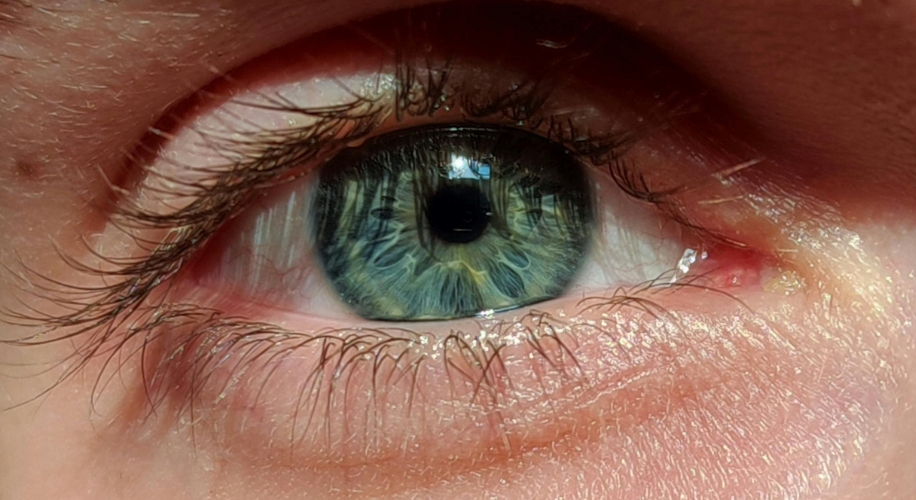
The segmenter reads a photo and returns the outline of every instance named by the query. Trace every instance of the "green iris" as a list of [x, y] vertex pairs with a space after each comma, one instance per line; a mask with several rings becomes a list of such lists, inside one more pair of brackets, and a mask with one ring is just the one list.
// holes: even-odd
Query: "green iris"
[[591, 235], [592, 205], [588, 181], [581, 165], [560, 145], [526, 131], [499, 127], [427, 126], [381, 135], [335, 156], [322, 170], [313, 208], [316, 248], [328, 277], [344, 301], [364, 318], [402, 321], [451, 319], [510, 309], [554, 298], [563, 293], [583, 261]]

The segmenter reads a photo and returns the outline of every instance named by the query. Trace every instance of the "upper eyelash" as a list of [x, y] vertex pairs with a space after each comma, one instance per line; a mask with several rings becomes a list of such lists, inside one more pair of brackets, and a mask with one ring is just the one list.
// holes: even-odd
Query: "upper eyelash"
[[[94, 254], [115, 268], [101, 271], [88, 268], [69, 258], [70, 265], [84, 272], [123, 278], [122, 281], [91, 290], [72, 290], [83, 299], [91, 295], [93, 299], [82, 308], [64, 317], [46, 318], [43, 323], [59, 327], [85, 326], [79, 330], [98, 328], [107, 321], [130, 311], [149, 296], [151, 291], [174, 276], [189, 258], [216, 230], [224, 220], [241, 210], [253, 194], [306, 174], [300, 166], [312, 163], [353, 141], [367, 137], [382, 123], [391, 110], [374, 99], [357, 96], [351, 102], [335, 106], [300, 108], [278, 96], [268, 105], [243, 103], [261, 109], [296, 113], [316, 118], [316, 122], [303, 127], [247, 133], [247, 137], [226, 139], [210, 136], [204, 138], [217, 148], [239, 154], [242, 159], [216, 176], [211, 186], [195, 188], [195, 201], [186, 207], [171, 213], [159, 213], [128, 204], [120, 206], [112, 221], [126, 230], [168, 230], [162, 241], [137, 241], [141, 245], [155, 246], [146, 258], [132, 260]], [[571, 120], [542, 114], [544, 103], [542, 84], [523, 84], [504, 94], [477, 101], [463, 98], [462, 105], [468, 107], [469, 118], [481, 120], [497, 115], [514, 119], [524, 114], [530, 128], [544, 130], [547, 137], [564, 145], [575, 154], [596, 163], [605, 162], [627, 193], [649, 192], [640, 177], [631, 175], [620, 157], [632, 139], [624, 133], [597, 136], [578, 129]], [[398, 97], [396, 106], [401, 113], [426, 115], [440, 102], [441, 90], [437, 89], [432, 93], [424, 93], [426, 105], [415, 97], [407, 102]], [[398, 83], [398, 89], [425, 89], [414, 81]], [[416, 79], [416, 72], [403, 71], [398, 73]], [[407, 91], [398, 90], [398, 95], [406, 95]]]
[[[60, 256], [79, 272], [120, 280], [94, 288], [80, 287], [56, 281], [28, 268], [22, 278], [37, 297], [73, 310], [63, 315], [47, 315], [35, 310], [5, 313], [11, 322], [42, 327], [42, 333], [8, 343], [19, 345], [33, 345], [86, 337], [69, 358], [76, 360], [59, 379], [69, 378], [97, 356], [107, 355], [110, 362], [130, 339], [143, 334], [143, 347], [157, 338], [157, 327], [175, 320], [200, 323], [189, 338], [199, 338], [217, 324], [243, 331], [265, 332], [264, 325], [219, 316], [218, 312], [180, 304], [155, 303], [153, 292], [170, 285], [170, 281], [225, 220], [242, 209], [254, 194], [307, 173], [300, 168], [355, 140], [367, 137], [392, 114], [399, 120], [407, 116], [433, 116], [451, 97], [446, 96], [453, 59], [446, 57], [444, 65], [427, 72], [427, 81], [419, 82], [418, 60], [399, 50], [396, 60], [396, 92], [393, 106], [382, 104], [379, 100], [354, 94], [352, 101], [343, 105], [301, 108], [277, 95], [267, 104], [242, 103], [247, 106], [306, 115], [317, 120], [305, 127], [247, 133], [245, 138], [224, 139], [200, 133], [203, 139], [242, 158], [214, 177], [212, 185], [195, 187], [196, 202], [172, 213], [157, 213], [129, 204], [121, 205], [111, 221], [129, 234], [140, 231], [163, 230], [168, 233], [159, 241], [136, 240], [137, 246], [150, 248], [145, 258], [127, 259], [93, 253], [113, 268], [104, 270], [91, 268], [66, 255]], [[614, 180], [627, 195], [655, 204], [679, 220], [679, 206], [665, 193], [654, 192], [641, 175], [632, 171], [621, 157], [642, 134], [632, 130], [609, 134], [595, 134], [579, 128], [569, 117], [549, 115], [544, 108], [556, 83], [546, 78], [533, 78], [508, 91], [476, 98], [458, 93], [462, 109], [469, 120], [501, 119], [539, 132], [595, 165], [606, 165]], [[653, 282], [629, 291], [617, 290], [612, 303], [616, 308], [632, 304], [651, 311], [662, 311], [652, 301], [640, 296], [663, 285]], [[434, 68], [431, 59], [419, 59], [427, 70]], [[169, 137], [161, 130], [151, 129], [151, 135]], [[148, 395], [153, 408], [159, 398]]]

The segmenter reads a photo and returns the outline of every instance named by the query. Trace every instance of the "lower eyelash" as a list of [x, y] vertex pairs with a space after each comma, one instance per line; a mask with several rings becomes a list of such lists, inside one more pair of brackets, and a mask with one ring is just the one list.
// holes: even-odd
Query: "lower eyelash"
[[[139, 356], [144, 367], [144, 394], [149, 416], [159, 413], [168, 400], [170, 415], [187, 415], [196, 422], [195, 407], [224, 403], [230, 408], [237, 389], [251, 393], [252, 387], [237, 387], [256, 380], [258, 395], [270, 386], [278, 360], [292, 358], [302, 359], [299, 401], [293, 420], [302, 422], [289, 437], [292, 447], [317, 425], [330, 426], [334, 419], [309, 417], [329, 408], [346, 393], [358, 367], [370, 367], [373, 398], [383, 397], [385, 387], [407, 382], [411, 391], [408, 399], [412, 400], [419, 381], [421, 364], [442, 363], [452, 388], [461, 388], [468, 405], [496, 412], [507, 402], [516, 399], [503, 355], [505, 349], [526, 345], [531, 360], [572, 383], [583, 382], [581, 368], [574, 352], [576, 335], [605, 335], [613, 315], [627, 309], [677, 325], [679, 318], [659, 305], [652, 297], [688, 288], [709, 289], [696, 279], [674, 284], [665, 279], [617, 290], [607, 296], [585, 297], [577, 303], [578, 311], [559, 315], [533, 310], [509, 321], [475, 321], [476, 331], [454, 330], [445, 336], [397, 327], [326, 329], [310, 333], [294, 332], [264, 323], [252, 322], [188, 304], [166, 304], [146, 311], [132, 332], [142, 342], [128, 353]], [[600, 313], [601, 321], [577, 321], [583, 313]], [[117, 376], [116, 368], [107, 375], [99, 374], [99, 381]], [[257, 406], [260, 395], [242, 404]], [[109, 361], [121, 354], [111, 351]]]

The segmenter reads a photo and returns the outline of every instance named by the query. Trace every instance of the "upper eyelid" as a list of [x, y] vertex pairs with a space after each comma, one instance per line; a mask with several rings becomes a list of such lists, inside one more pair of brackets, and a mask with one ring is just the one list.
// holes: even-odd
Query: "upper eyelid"
[[[753, 85], [741, 87], [744, 80], [734, 81], [748, 71], [769, 71], [768, 61], [771, 51], [759, 49], [767, 46], [765, 36], [780, 37], [776, 46], [787, 47], [788, 52], [807, 54], [805, 59], [793, 58], [778, 68], [789, 84], [798, 77], [827, 69], [832, 73], [849, 73], [854, 64], [835, 64], [838, 54], [850, 54], [848, 58], [839, 60], [850, 62], [866, 48], [875, 46], [856, 42], [874, 32], [870, 28], [885, 27], [886, 43], [902, 40], [888, 24], [864, 25], [859, 21], [880, 21], [866, 16], [847, 17], [848, 12], [839, 5], [817, 12], [817, 16], [829, 15], [843, 26], [851, 22], [858, 36], [841, 36], [842, 29], [831, 35], [840, 45], [830, 42], [812, 43], [813, 34], [822, 32], [806, 30], [807, 23], [814, 19], [815, 12], [799, 4], [797, 14], [786, 31], [784, 21], [788, 17], [775, 17], [772, 12], [767, 12], [767, 3], [739, 6], [722, 1], [715, 10], [679, 11], [676, 18], [665, 17], [666, 12], [642, 12], [647, 7], [637, 4], [592, 5], [598, 15], [611, 18], [625, 28], [633, 30], [643, 25], [649, 14], [653, 16], [652, 29], [641, 30], [639, 35], [677, 49], [677, 56], [710, 70], [709, 77], [721, 85], [720, 77], [727, 77], [725, 92], [740, 91], [739, 103], [760, 104], [760, 99], [765, 99], [767, 107], [783, 101], [781, 113], [761, 113], [769, 117], [778, 116], [784, 121], [797, 114], [787, 112], [785, 103], [790, 102], [797, 109], [814, 109], [801, 104], [820, 102], [824, 99], [834, 99], [835, 92], [824, 92], [836, 88], [830, 86], [817, 90], [817, 99], [781, 99], [770, 92], [761, 92], [761, 86], [782, 81], [782, 78], [757, 78]], [[189, 25], [211, 25], [217, 18], [222, 26], [226, 18], [210, 16], [204, 11], [194, 18], [165, 17], [153, 19], [161, 38], [170, 42], [158, 47], [157, 54], [162, 56], [160, 64], [152, 64], [137, 76], [143, 80], [158, 82], [180, 80], [183, 84], [176, 94], [130, 94], [130, 89], [118, 88], [123, 101], [132, 103], [131, 112], [124, 114], [122, 106], [114, 107], [104, 121], [114, 125], [101, 133], [129, 144], [142, 132], [134, 127], [137, 121], [134, 117], [158, 113], [170, 102], [193, 90], [213, 77], [213, 71], [225, 72], [237, 61], [251, 58], [271, 48], [265, 45], [267, 39], [278, 45], [289, 43], [309, 32], [313, 33], [350, 20], [344, 19], [315, 18], [307, 10], [307, 3], [292, 2], [279, 24], [273, 10], [270, 16], [252, 16], [249, 6], [233, 6], [223, 13], [231, 19], [245, 19], [244, 23], [228, 24], [232, 29], [221, 32], [222, 37], [215, 36], [204, 39], [183, 36]], [[107, 78], [95, 82], [95, 77], [120, 73], [105, 70], [108, 64], [75, 50], [68, 50], [68, 54], [83, 57], [89, 65], [99, 67], [99, 74], [89, 75], [98, 88], [99, 92], [87, 93], [83, 90], [62, 95], [47, 93], [50, 89], [25, 80], [14, 80], [8, 88], [31, 88], [31, 94], [41, 96], [46, 94], [57, 96], [36, 112], [51, 117], [53, 107], [62, 104], [68, 108], [80, 109], [80, 103], [108, 100], [107, 89], [118, 87], [118, 80]], [[7, 60], [11, 76], [36, 74], [32, 54], [46, 52], [56, 38], [39, 34], [38, 38], [24, 39], [22, 45], [3, 47], [15, 59]], [[14, 25], [13, 30], [21, 30], [28, 22], [54, 33], [61, 18], [42, 13], [33, 7], [14, 5], [14, 17], [23, 23]], [[232, 53], [236, 57], [207, 60], [214, 66], [186, 65], [181, 68], [168, 67], [165, 61], [179, 59], [183, 54], [208, 48], [219, 54]], [[70, 168], [96, 168], [92, 161], [100, 156], [99, 150], [81, 149], [71, 143], [66, 150]], [[88, 137], [98, 132], [99, 121], [82, 123], [83, 129], [76, 128], [81, 122], [76, 120], [63, 132], [73, 137]], [[136, 19], [117, 10], [112, 12], [112, 26], [127, 26]], [[144, 44], [122, 44], [120, 56], [110, 60], [134, 60], [131, 51]], [[779, 29], [760, 30], [750, 34], [740, 28], [750, 22]], [[797, 126], [774, 128], [774, 133], [797, 135]], [[866, 86], [850, 84], [841, 86], [849, 96]], [[10, 119], [26, 118], [25, 113], [35, 112], [34, 106], [23, 106], [20, 115], [10, 115]], [[869, 86], [868, 95], [886, 95], [891, 86], [881, 89]], [[115, 176], [114, 165], [104, 165], [110, 178]], [[887, 161], [879, 162], [889, 168], [899, 166], [900, 162]], [[885, 57], [882, 67], [893, 64], [899, 69], [900, 65]], [[728, 61], [729, 72], [714, 70], [723, 67], [723, 59]], [[877, 148], [889, 155], [900, 148]], [[854, 169], [858, 172], [875, 170], [861, 168], [864, 163], [859, 162]], [[93, 19], [92, 12], [83, 12], [86, 21]], [[826, 162], [835, 168], [847, 162]], [[16, 31], [10, 31], [11, 40], [16, 40]], [[87, 22], [80, 27], [85, 30], [93, 24]], [[865, 123], [869, 121], [859, 119], [846, 122]], [[836, 52], [837, 45], [850, 50]], [[867, 154], [873, 158], [876, 151], [870, 149]], [[901, 81], [894, 78], [886, 78], [886, 82]], [[835, 148], [829, 148], [837, 155], [842, 154]], [[805, 64], [805, 71], [799, 71], [801, 63]], [[855, 83], [861, 79], [842, 80]], [[88, 51], [92, 44], [87, 44], [83, 49]], [[833, 69], [825, 68], [829, 60]], [[847, 102], [855, 102], [859, 99], [849, 98]], [[866, 154], [861, 147], [859, 156]], [[823, 117], [833, 114], [818, 113]], [[194, 47], [186, 45], [193, 40]], [[167, 67], [168, 71], [155, 71]], [[846, 107], [846, 113], [854, 108]], [[120, 120], [116, 116], [129, 117]], [[887, 54], [896, 53], [886, 49]]]
[[[405, 61], [406, 57], [396, 56], [396, 91], [391, 103], [385, 103], [350, 90], [353, 100], [337, 105], [301, 107], [278, 95], [257, 93], [263, 103], [234, 99], [234, 103], [242, 107], [306, 116], [316, 121], [306, 126], [281, 130], [228, 130], [232, 137], [220, 137], [201, 130], [197, 134], [201, 141], [210, 144], [214, 150], [233, 152], [241, 159], [228, 166], [215, 168], [224, 172], [213, 177], [211, 188], [201, 189], [195, 184], [195, 194], [203, 198], [215, 194], [224, 194], [223, 187], [230, 183], [234, 193], [238, 183], [249, 189], [265, 187], [259, 180], [274, 180], [278, 171], [287, 165], [300, 166], [329, 150], [370, 134], [391, 114], [417, 116], [437, 113], [441, 89], [428, 87], [429, 80], [421, 81], [420, 73]], [[491, 119], [495, 114], [512, 121], [519, 121], [516, 125], [542, 131], [551, 139], [559, 141], [575, 153], [597, 164], [606, 164], [618, 158], [643, 132], [629, 130], [597, 135], [575, 129], [574, 121], [550, 115], [541, 109], [550, 93], [552, 83], [546, 79], [526, 79], [515, 89], [492, 95], [480, 103], [461, 98], [460, 106], [467, 119]], [[179, 223], [186, 217], [197, 218], [194, 206], [168, 214], [160, 214], [162, 222]], [[318, 148], [316, 133], [335, 128], [343, 132], [343, 136], [326, 139]], [[451, 68], [446, 65], [435, 69], [446, 76], [438, 81], [444, 85]], [[407, 102], [403, 96], [418, 90], [421, 95]], [[642, 126], [647, 130], [661, 125], [650, 120]], [[142, 214], [138, 211], [127, 215], [136, 218]], [[426, 68], [434, 67], [427, 62]]]
[[[220, 226], [225, 218], [242, 209], [253, 192], [272, 187], [277, 180], [279, 171], [306, 171], [301, 164], [262, 170], [257, 164], [264, 153], [302, 146], [294, 140], [263, 144], [257, 131], [249, 130], [222, 144], [235, 147], [240, 160], [212, 170], [197, 170], [207, 176], [208, 184], [172, 179], [189, 190], [179, 194], [195, 199], [192, 203], [177, 210], [148, 209], [129, 200], [120, 205], [112, 224], [125, 226], [126, 234], [138, 234], [137, 245], [150, 251], [138, 257], [109, 260], [114, 269], [101, 271], [87, 268], [82, 270], [103, 277], [115, 277], [113, 284], [99, 287], [95, 292], [104, 296], [73, 313], [42, 324], [56, 328], [93, 330], [142, 310], [157, 289], [168, 290], [164, 285], [183, 268], [185, 263]], [[650, 196], [649, 188], [638, 175], [631, 175], [621, 162], [616, 161], [643, 133], [635, 133], [628, 137], [623, 135], [591, 136], [597, 142], [577, 141], [579, 134], [570, 134], [566, 146], [584, 156], [607, 163], [615, 180], [628, 195], [658, 203], [662, 198]], [[541, 80], [528, 78], [514, 90], [496, 92], [489, 96], [493, 102], [509, 102], [508, 106], [497, 106], [475, 113], [480, 120], [496, 114], [500, 120], [510, 120], [518, 116], [504, 111], [520, 103], [530, 105], [551, 83], [547, 77]], [[266, 94], [267, 102], [275, 103], [274, 110], [336, 118], [346, 109], [330, 107], [299, 107], [278, 95]], [[360, 133], [370, 134], [377, 125], [374, 117], [385, 115], [384, 106], [373, 108], [377, 102], [355, 98], [352, 102], [375, 110], [367, 113], [369, 126]], [[660, 110], [657, 121], [647, 120], [643, 134], [662, 123], [679, 108], [675, 107]], [[103, 327], [89, 345], [101, 346], [118, 332]], [[51, 300], [69, 300], [72, 291], [64, 287], [46, 295]], [[143, 173], [149, 176], [169, 177], [152, 167], [143, 167]], [[424, 64], [422, 59], [394, 57], [395, 61]], [[177, 135], [166, 131], [154, 130], [161, 137], [171, 141]], [[401, 82], [401, 89], [413, 88], [417, 81]], [[333, 140], [338, 146], [353, 138], [345, 136]], [[528, 123], [539, 127], [546, 122], [535, 118]], [[415, 78], [418, 72], [408, 71], [400, 73]], [[421, 105], [416, 114], [424, 114], [429, 110]], [[243, 107], [257, 104], [236, 100]], [[206, 89], [199, 93], [205, 99], [210, 97]], [[180, 119], [169, 118], [179, 126], [183, 126]], [[183, 167], [178, 159], [173, 159], [176, 167]], [[149, 230], [154, 230], [153, 235], [143, 236]], [[527, 117], [536, 115], [529, 108]], [[197, 136], [206, 138], [206, 130]], [[170, 194], [161, 190], [158, 196]], [[571, 124], [563, 118], [558, 122]], [[286, 130], [293, 136], [296, 130]], [[677, 205], [667, 204], [666, 209]]]
[[[172, 186], [184, 186], [189, 190], [179, 193], [184, 196], [191, 195], [195, 201], [180, 209], [172, 211], [146, 208], [128, 199], [121, 203], [112, 220], [114, 224], [123, 226], [126, 232], [144, 228], [168, 231], [149, 255], [136, 259], [117, 259], [109, 262], [116, 265], [116, 271], [86, 271], [101, 274], [115, 274], [123, 280], [96, 290], [109, 298], [94, 301], [83, 309], [58, 320], [60, 324], [96, 326], [98, 318], [131, 310], [147, 297], [153, 288], [165, 282], [181, 268], [189, 253], [216, 230], [220, 221], [243, 206], [246, 198], [255, 191], [271, 187], [283, 170], [301, 168], [302, 163], [273, 162], [278, 169], [266, 169], [261, 165], [265, 155], [286, 156], [285, 151], [301, 159], [312, 159], [331, 144], [341, 145], [358, 137], [368, 135], [380, 125], [382, 117], [389, 113], [385, 106], [371, 100], [357, 97], [351, 103], [340, 106], [321, 106], [313, 108], [298, 108], [282, 98], [274, 99], [273, 111], [293, 112], [323, 119], [307, 128], [313, 130], [336, 123], [350, 123], [349, 134], [331, 140], [317, 148], [304, 149], [303, 130], [287, 130], [285, 138], [273, 131], [253, 132], [236, 136], [227, 142], [217, 138], [207, 139], [207, 133], [198, 134], [201, 139], [215, 141], [213, 145], [227, 146], [224, 151], [235, 149], [242, 159], [211, 179], [206, 187], [196, 182], [188, 183], [180, 179], [167, 179]], [[526, 89], [538, 91], [538, 84], [493, 97], [493, 102], [511, 103], [517, 101], [510, 96], [523, 96]], [[496, 106], [486, 110], [480, 109], [476, 113], [478, 119], [495, 114], [505, 114], [507, 107]], [[174, 135], [154, 127], [150, 133], [158, 139], [172, 140]], [[612, 151], [619, 146], [617, 138], [608, 138], [609, 143], [598, 149]], [[401, 88], [414, 88], [418, 82], [400, 82]], [[145, 175], [162, 176], [154, 169], [144, 168]], [[136, 156], [143, 159], [149, 159], [153, 151]], [[353, 116], [352, 111], [360, 108], [364, 111]], [[168, 191], [160, 191], [157, 195], [168, 195]], [[140, 245], [150, 245], [154, 241], [145, 241]], [[416, 77], [416, 71], [404, 72]], [[264, 142], [264, 135], [273, 136]]]

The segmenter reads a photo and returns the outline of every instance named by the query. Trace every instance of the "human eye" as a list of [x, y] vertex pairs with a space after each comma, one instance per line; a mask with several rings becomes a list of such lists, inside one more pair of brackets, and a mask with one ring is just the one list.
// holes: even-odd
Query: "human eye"
[[[306, 463], [370, 463], [392, 455], [413, 466], [469, 460], [483, 447], [512, 449], [520, 431], [549, 441], [558, 430], [551, 420], [570, 413], [584, 420], [595, 416], [589, 399], [629, 373], [674, 360], [670, 347], [691, 337], [684, 315], [663, 305], [666, 297], [722, 303], [734, 315], [747, 309], [729, 290], [758, 288], [763, 258], [689, 220], [691, 207], [678, 190], [710, 196], [753, 157], [741, 150], [691, 162], [672, 133], [693, 134], [687, 125], [703, 111], [684, 110], [703, 99], [687, 77], [667, 68], [653, 52], [607, 36], [606, 29], [578, 11], [557, 10], [560, 21], [519, 23], [516, 8], [450, 6], [408, 11], [336, 30], [269, 55], [258, 71], [242, 68], [200, 93], [191, 119], [167, 131], [154, 127], [153, 139], [166, 139], [150, 158], [112, 238], [159, 242], [111, 285], [119, 308], [142, 294], [161, 295], [141, 303], [130, 325], [144, 336], [150, 390], [156, 409], [205, 413], [200, 425], [219, 425], [242, 443], [269, 443], [268, 453], [292, 453]], [[472, 27], [492, 34], [479, 45], [464, 39]], [[332, 49], [300, 59], [300, 50], [323, 43]], [[422, 461], [398, 456], [402, 449], [421, 449]], [[347, 66], [315, 62], [348, 56]], [[293, 75], [270, 81], [278, 66]], [[269, 418], [271, 425], [251, 426], [250, 418]], [[531, 411], [549, 400], [556, 409]], [[456, 444], [435, 450], [434, 442]], [[448, 422], [419, 427], [421, 421]]]
[[[137, 435], [186, 435], [208, 460], [263, 467], [264, 473], [334, 494], [386, 494], [428, 481], [457, 482], [518, 463], [517, 476], [575, 471], [608, 489], [599, 474], [609, 463], [627, 464], [630, 480], [612, 478], [616, 485], [654, 497], [688, 474], [702, 483], [705, 464], [742, 450], [730, 473], [714, 473], [723, 490], [804, 470], [811, 491], [833, 480], [840, 456], [862, 436], [868, 400], [820, 397], [848, 390], [856, 373], [797, 339], [811, 332], [830, 347], [842, 325], [821, 329], [826, 297], [842, 295], [844, 285], [814, 264], [831, 246], [857, 250], [857, 235], [842, 228], [836, 213], [814, 209], [805, 187], [784, 179], [781, 161], [754, 142], [752, 128], [716, 92], [656, 49], [585, 10], [541, 4], [452, 4], [405, 9], [314, 34], [241, 65], [171, 107], [129, 155], [129, 169], [112, 183], [109, 216], [81, 250], [62, 255], [76, 284], [35, 270], [17, 271], [31, 292], [62, 312], [44, 314], [40, 305], [11, 315], [14, 322], [42, 326], [41, 333], [15, 340], [17, 346], [72, 341], [76, 349], [60, 381], [94, 370], [93, 398], [109, 402]], [[798, 438], [819, 417], [839, 421], [815, 443]], [[785, 417], [773, 402], [797, 401], [802, 416]], [[585, 459], [550, 461], [557, 448]], [[510, 472], [495, 489], [522, 485]], [[113, 384], [127, 388], [125, 398], [108, 399]], [[346, 475], [359, 484], [340, 487]]]
[[[259, 208], [237, 218], [217, 244], [224, 253], [206, 260], [197, 276], [205, 286], [233, 290], [243, 302], [256, 301], [327, 318], [345, 316], [348, 310], [366, 319], [397, 321], [442, 320], [491, 315], [556, 298], [577, 287], [580, 293], [665, 279], [672, 285], [685, 272], [676, 269], [684, 252], [703, 253], [687, 247], [674, 222], [667, 223], [637, 196], [649, 196], [629, 160], [645, 153], [651, 119], [658, 128], [673, 109], [641, 110], [637, 104], [584, 93], [590, 76], [573, 73], [560, 80], [554, 74], [602, 62], [578, 59], [602, 38], [587, 32], [565, 49], [539, 46], [529, 33], [517, 34], [511, 60], [485, 60], [471, 48], [456, 54], [449, 26], [426, 27], [432, 33], [412, 33], [430, 46], [425, 56], [403, 53], [378, 73], [355, 77], [353, 82], [321, 77], [307, 87], [277, 89], [277, 95], [258, 105], [264, 96], [237, 97], [230, 114], [250, 118], [252, 107], [269, 110], [262, 118], [274, 121], [285, 112], [275, 101], [294, 103], [319, 94], [317, 106], [329, 98], [326, 87], [338, 93], [340, 111], [319, 118], [303, 103], [281, 118], [296, 124], [299, 112], [307, 121], [280, 133], [264, 125], [222, 119], [193, 127], [192, 134], [206, 137], [245, 136], [241, 128], [254, 126], [252, 144], [262, 135], [292, 137], [255, 157], [245, 169], [256, 169], [265, 155], [280, 169], [300, 169], [302, 177], [256, 203]], [[512, 62], [536, 59], [552, 58], [546, 73]], [[332, 153], [307, 152], [300, 135], [324, 149], [334, 142]], [[397, 43], [384, 31], [367, 44]], [[485, 80], [479, 74], [482, 65], [491, 71]], [[302, 155], [316, 158], [300, 166]], [[317, 136], [330, 127], [333, 137]], [[351, 137], [336, 136], [345, 127]]]

